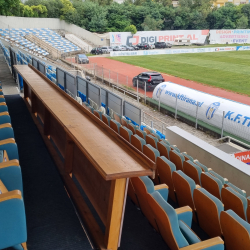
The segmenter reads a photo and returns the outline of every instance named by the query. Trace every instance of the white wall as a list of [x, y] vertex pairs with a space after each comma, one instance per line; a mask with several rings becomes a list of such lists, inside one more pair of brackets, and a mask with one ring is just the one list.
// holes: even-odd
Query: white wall
[[183, 130], [176, 126], [172, 126], [167, 128], [166, 137], [171, 144], [175, 145], [179, 148], [181, 152], [186, 152], [195, 159], [197, 159], [202, 163], [216, 172], [225, 178], [226, 178], [233, 184], [242, 189], [246, 191], [248, 197], [250, 194], [250, 166], [242, 162], [230, 155], [211, 145], [187, 132]]
[[70, 33], [74, 34], [89, 41], [98, 46], [101, 45], [108, 45], [105, 43], [109, 42], [104, 38], [100, 38], [99, 36], [88, 31], [75, 25], [66, 23], [65, 21], [55, 18], [32, 18], [22, 17], [4, 16], [0, 16], [0, 28], [40, 28], [59, 29], [63, 29]]

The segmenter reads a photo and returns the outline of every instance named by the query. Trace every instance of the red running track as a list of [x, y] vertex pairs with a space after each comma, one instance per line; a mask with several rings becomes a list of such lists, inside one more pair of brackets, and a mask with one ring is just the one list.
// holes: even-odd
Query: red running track
[[[166, 81], [170, 81], [181, 85], [201, 91], [207, 93], [224, 98], [232, 100], [249, 105], [250, 105], [250, 97], [232, 92], [215, 87], [204, 85], [200, 83], [195, 82], [183, 79], [169, 75], [165, 74], [162, 74], [164, 78]], [[103, 57], [89, 57], [90, 61], [90, 63], [95, 63], [99, 66], [103, 66], [104, 69], [109, 69], [118, 73], [129, 76], [131, 78], [132, 78], [142, 72], [149, 71], [149, 69], [146, 69], [141, 67], [135, 66]], [[152, 97], [152, 92], [147, 92], [147, 97]], [[132, 84], [132, 80], [127, 84], [135, 89]], [[143, 89], [139, 89], [140, 94], [141, 93], [145, 93]]]

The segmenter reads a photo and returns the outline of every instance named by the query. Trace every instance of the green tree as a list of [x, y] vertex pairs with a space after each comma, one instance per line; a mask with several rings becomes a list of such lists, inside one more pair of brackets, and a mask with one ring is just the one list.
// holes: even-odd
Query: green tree
[[131, 32], [132, 35], [137, 33], [137, 30], [135, 26], [134, 25], [131, 25], [127, 26], [124, 30], [124, 32]]
[[14, 12], [16, 12], [16, 7], [19, 5], [20, 1], [21, 0], [0, 0], [0, 15], [10, 16], [13, 15]]
[[163, 21], [161, 20], [156, 20], [150, 16], [148, 14], [144, 20], [144, 21], [141, 25], [144, 30], [145, 31], [149, 31], [160, 30], [163, 23]]
[[248, 27], [250, 27], [250, 4], [246, 4], [244, 5], [243, 5], [241, 9], [241, 13], [245, 15], [248, 19]]
[[71, 12], [75, 10], [72, 3], [68, 0], [60, 0], [63, 6], [61, 10], [61, 14], [60, 18], [62, 19], [66, 18], [64, 17], [69, 11]]
[[31, 8], [33, 12], [33, 16], [36, 17], [47, 17], [47, 10], [46, 6], [40, 4], [36, 6], [31, 6]]
[[246, 29], [248, 26], [248, 19], [247, 17], [243, 15], [243, 16], [240, 17], [236, 22], [236, 28], [239, 29]]

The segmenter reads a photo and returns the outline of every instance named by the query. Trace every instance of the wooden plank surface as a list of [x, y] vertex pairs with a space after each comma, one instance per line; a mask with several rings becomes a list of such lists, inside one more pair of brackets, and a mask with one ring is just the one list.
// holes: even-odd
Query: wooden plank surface
[[110, 132], [110, 128], [105, 125], [100, 126], [94, 119], [98, 119], [92, 114], [88, 113], [77, 107], [77, 105], [70, 100], [49, 82], [43, 78], [26, 65], [14, 65], [16, 69], [35, 94], [43, 103], [50, 112], [64, 128], [71, 138], [77, 144], [104, 179], [109, 180], [120, 178], [126, 178], [136, 176], [152, 175], [152, 170], [151, 169], [155, 167], [154, 163], [148, 160], [135, 150], [132, 150], [132, 146], [126, 145], [118, 135], [116, 136]]

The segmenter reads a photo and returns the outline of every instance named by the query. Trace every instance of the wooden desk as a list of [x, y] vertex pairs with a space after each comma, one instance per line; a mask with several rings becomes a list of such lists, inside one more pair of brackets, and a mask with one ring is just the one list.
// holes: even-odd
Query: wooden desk
[[[75, 204], [92, 238], [101, 249], [117, 249], [120, 241], [127, 190], [128, 178], [137, 176], [154, 175], [155, 163], [150, 160], [94, 115], [68, 95], [43, 75], [31, 66], [20, 65], [16, 65], [15, 68], [23, 78], [24, 90], [24, 98], [34, 118], [38, 118], [44, 127], [35, 122], [43, 133], [44, 140], [47, 144], [53, 142], [63, 159], [64, 163], [60, 162], [54, 150], [49, 146], [52, 156], [54, 157], [68, 192]], [[105, 226], [105, 236], [101, 231], [83, 200], [78, 189], [71, 178], [72, 174], [76, 178], [91, 202], [99, 216]]]

